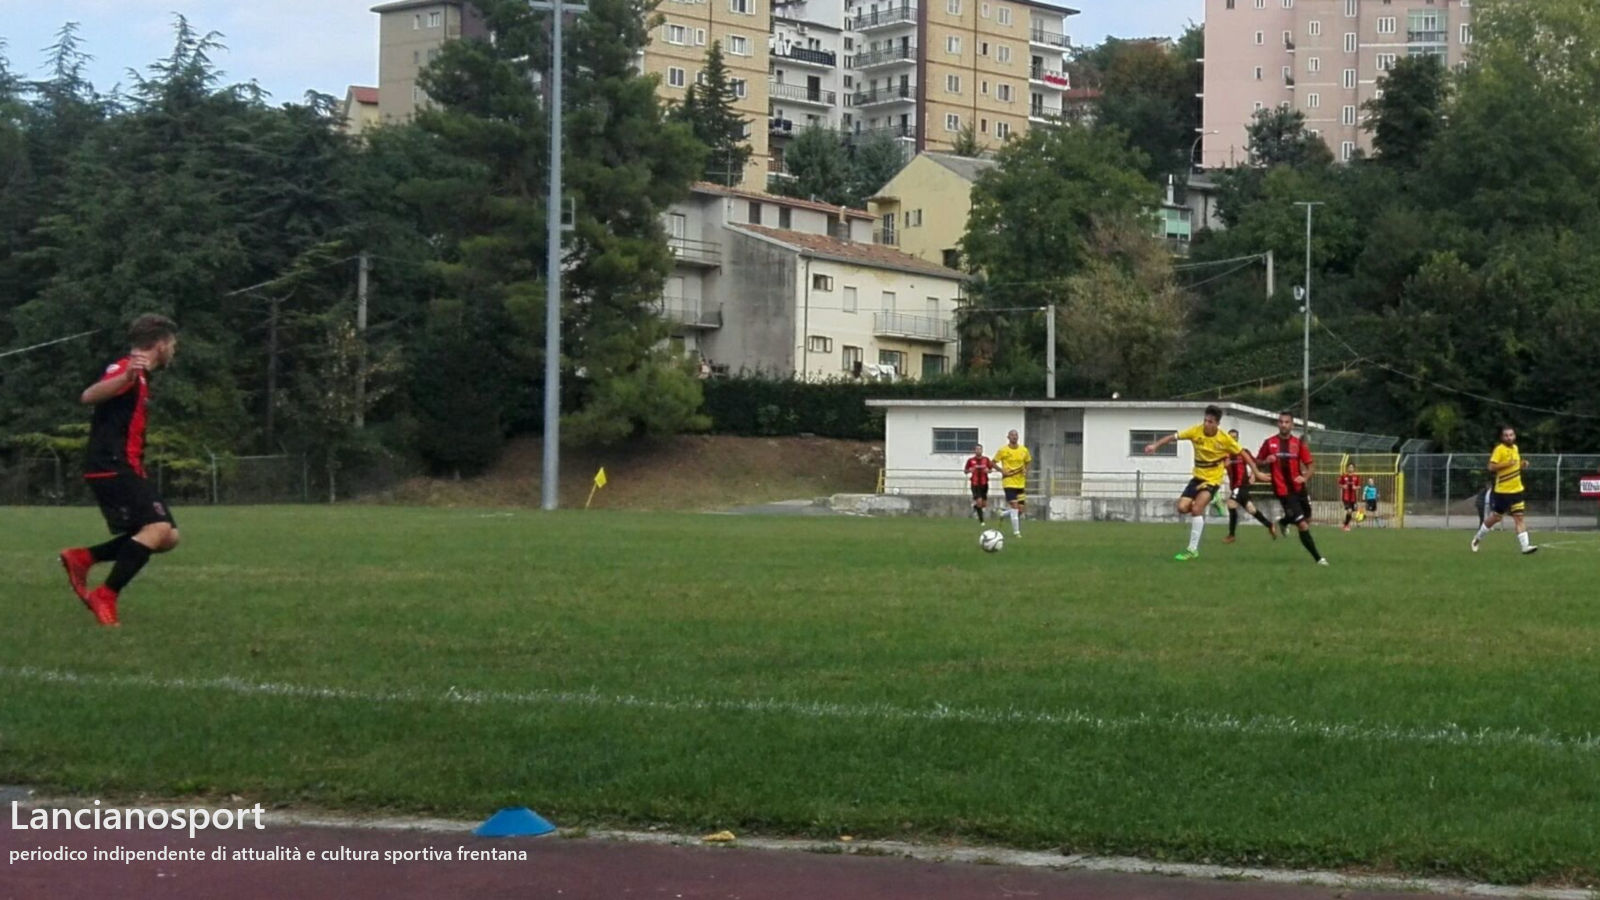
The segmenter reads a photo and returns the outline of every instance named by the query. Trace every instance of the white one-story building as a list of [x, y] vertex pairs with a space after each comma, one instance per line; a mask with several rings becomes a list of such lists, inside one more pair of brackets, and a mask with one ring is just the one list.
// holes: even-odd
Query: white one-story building
[[1111, 518], [1143, 519], [1170, 516], [1172, 503], [1192, 475], [1192, 447], [1186, 442], [1171, 443], [1155, 455], [1145, 455], [1142, 448], [1164, 436], [1201, 423], [1206, 406], [1215, 405], [1223, 410], [1222, 430], [1238, 429], [1241, 444], [1253, 453], [1276, 431], [1277, 413], [1230, 402], [1184, 401], [982, 400], [868, 400], [869, 407], [885, 410], [884, 493], [910, 495], [967, 494], [963, 464], [980, 442], [990, 456], [1004, 444], [1009, 430], [1018, 430], [1020, 442], [1029, 448], [1035, 461], [1028, 477], [1028, 495], [1035, 508], [1047, 508], [1052, 519]]

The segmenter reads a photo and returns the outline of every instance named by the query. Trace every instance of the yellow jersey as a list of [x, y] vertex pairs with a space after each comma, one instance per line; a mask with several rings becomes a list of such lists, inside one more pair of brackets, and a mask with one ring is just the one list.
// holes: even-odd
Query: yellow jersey
[[[1014, 449], [1008, 444], [1002, 446], [994, 455], [993, 459], [1001, 467], [1003, 476], [1002, 488], [1024, 488], [1026, 484], [1026, 468], [1033, 461], [1028, 447], [1019, 443]], [[1011, 474], [1012, 470], [1017, 470], [1017, 474]]]
[[1177, 439], [1192, 442], [1194, 450], [1193, 477], [1208, 484], [1220, 485], [1223, 480], [1225, 465], [1229, 457], [1243, 453], [1241, 445], [1227, 433], [1219, 429], [1215, 435], [1205, 435], [1204, 425], [1197, 425], [1176, 434]]
[[1519, 449], [1514, 445], [1508, 446], [1500, 442], [1495, 448], [1490, 459], [1491, 465], [1507, 463], [1512, 463], [1511, 468], [1494, 472], [1495, 480], [1494, 493], [1507, 494], [1516, 494], [1524, 492], [1520, 454]]

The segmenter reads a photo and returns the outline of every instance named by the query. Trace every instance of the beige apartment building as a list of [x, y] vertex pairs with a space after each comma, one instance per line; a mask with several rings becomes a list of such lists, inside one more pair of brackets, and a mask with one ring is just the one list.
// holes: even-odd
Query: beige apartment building
[[923, 0], [919, 3], [858, 1], [849, 22], [856, 54], [849, 60], [856, 88], [849, 98], [858, 132], [885, 130], [907, 140], [917, 150], [950, 151], [964, 128], [973, 128], [980, 144], [991, 149], [1032, 126], [1060, 120], [1070, 81], [1065, 71], [1070, 45], [1065, 26], [1074, 9], [1013, 0]]
[[487, 37], [487, 31], [473, 6], [462, 0], [398, 0], [371, 8], [379, 17], [379, 64], [378, 113], [380, 121], [392, 122], [408, 120], [418, 107], [427, 101], [418, 81], [418, 75], [438, 54], [447, 41], [467, 37]]
[[1381, 95], [1384, 75], [1401, 56], [1436, 55], [1452, 68], [1464, 62], [1472, 41], [1471, 0], [1206, 0], [1203, 106], [1202, 165], [1208, 169], [1243, 164], [1248, 160], [1247, 129], [1256, 110], [1284, 105], [1304, 112], [1308, 129], [1320, 135], [1337, 159], [1346, 161], [1371, 148], [1371, 135], [1363, 129], [1365, 103]]

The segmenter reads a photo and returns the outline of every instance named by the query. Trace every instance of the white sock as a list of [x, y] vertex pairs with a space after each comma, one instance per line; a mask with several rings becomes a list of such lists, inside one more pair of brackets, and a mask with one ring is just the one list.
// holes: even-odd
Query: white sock
[[1524, 531], [1517, 534], [1520, 547], [1525, 550], [1529, 548], [1531, 541], [1531, 536], [1529, 532]]
[[1192, 553], [1198, 552], [1201, 536], [1205, 523], [1205, 519], [1203, 515], [1191, 516], [1190, 523], [1190, 539], [1188, 549]]
[[1474, 541], [1481, 541], [1489, 532], [1490, 528], [1486, 525], [1481, 525], [1475, 536]]
[[1020, 536], [1020, 524], [1021, 512], [1018, 510], [1014, 509], [1010, 510], [1014, 534]]

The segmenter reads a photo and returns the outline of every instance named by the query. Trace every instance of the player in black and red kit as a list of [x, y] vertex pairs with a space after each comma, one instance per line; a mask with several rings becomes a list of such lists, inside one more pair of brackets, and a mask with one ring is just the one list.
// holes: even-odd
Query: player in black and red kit
[[[117, 626], [117, 601], [119, 593], [142, 569], [152, 554], [168, 552], [176, 547], [180, 537], [171, 511], [145, 476], [144, 453], [149, 391], [149, 373], [171, 364], [177, 345], [176, 324], [162, 315], [144, 315], [133, 322], [129, 330], [130, 352], [107, 367], [99, 381], [83, 391], [80, 402], [94, 407], [84, 477], [94, 493], [114, 539], [98, 545], [64, 550], [59, 556], [74, 591], [102, 625]], [[113, 569], [102, 585], [90, 591], [86, 582], [92, 565], [103, 562], [113, 562]]]
[[1257, 457], [1257, 465], [1266, 467], [1270, 474], [1274, 493], [1283, 509], [1284, 515], [1280, 522], [1286, 536], [1289, 523], [1297, 526], [1302, 544], [1319, 565], [1328, 565], [1328, 561], [1320, 554], [1310, 533], [1311, 506], [1306, 486], [1314, 470], [1314, 461], [1309, 449], [1300, 438], [1293, 436], [1294, 419], [1292, 413], [1282, 412], [1279, 416], [1279, 432], [1264, 442]]
[[1345, 511], [1343, 530], [1348, 532], [1351, 527], [1352, 519], [1357, 507], [1358, 497], [1361, 482], [1353, 463], [1347, 465], [1347, 469], [1345, 474], [1340, 475], [1338, 482], [1341, 492], [1341, 502]]
[[983, 448], [980, 443], [974, 447], [974, 455], [966, 461], [964, 469], [969, 478], [974, 510], [981, 525], [984, 524], [984, 511], [986, 507], [989, 488], [989, 472], [1000, 471], [1000, 467], [990, 458], [984, 455]]
[[[1223, 542], [1232, 544], [1236, 539], [1236, 530], [1239, 519], [1239, 511], [1241, 507], [1250, 514], [1267, 529], [1272, 538], [1276, 540], [1277, 534], [1271, 521], [1266, 518], [1253, 503], [1251, 492], [1251, 479], [1249, 469], [1245, 460], [1245, 453], [1231, 455], [1226, 462], [1226, 470], [1229, 483], [1229, 492], [1226, 502], [1229, 512], [1229, 533]], [[1230, 430], [1229, 435], [1237, 441], [1239, 437], [1238, 430]]]

